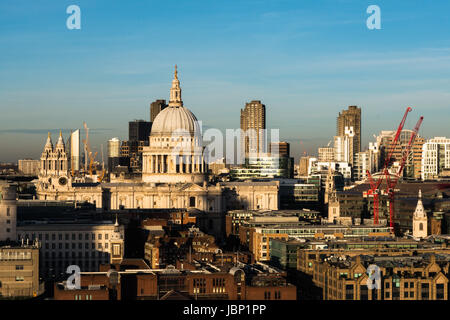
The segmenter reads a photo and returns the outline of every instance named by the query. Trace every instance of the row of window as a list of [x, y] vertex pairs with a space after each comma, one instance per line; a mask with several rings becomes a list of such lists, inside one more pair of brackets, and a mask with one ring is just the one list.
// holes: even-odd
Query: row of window
[[[281, 298], [281, 291], [275, 291], [274, 294], [274, 299], [276, 300], [280, 300]], [[264, 294], [264, 299], [266, 300], [270, 300], [271, 298], [271, 292], [269, 291], [265, 291]]]
[[[74, 241], [78, 239], [79, 241], [86, 240], [98, 240], [102, 240], [103, 236], [103, 234], [98, 232], [97, 237], [95, 233], [84, 233], [84, 237], [83, 238], [83, 233], [78, 233], [78, 238], [76, 233], [72, 233], [70, 238], [69, 233], [66, 233], [63, 238], [63, 235], [64, 234], [58, 233], [60, 234], [52, 233], [51, 236], [51, 241], [56, 241], [56, 237], [58, 237], [58, 241], [62, 241], [63, 239], [67, 241], [71, 240]], [[49, 241], [50, 241], [50, 235], [47, 233], [43, 235], [42, 233], [38, 233], [38, 238], [41, 242], [42, 240]], [[23, 237], [25, 239], [35, 240], [36, 239], [36, 235], [34, 233], [30, 235], [28, 234], [24, 234]], [[106, 233], [104, 235], [104, 239], [107, 240], [109, 239], [109, 235], [110, 234]], [[21, 239], [21, 235], [19, 235], [19, 240]]]
[[[68, 251], [64, 252], [59, 252], [57, 256], [55, 252], [50, 253], [52, 254], [50, 256], [49, 252], [44, 252], [44, 256], [47, 260], [51, 257], [53, 259], [57, 258], [57, 257], [61, 259], [64, 258], [68, 258], [70, 257], [75, 258], [78, 256], [78, 258], [82, 258], [83, 256], [82, 252], [78, 252], [77, 256], [76, 252], [71, 252], [71, 256]], [[99, 257], [99, 258], [104, 257], [108, 257], [110, 253], [106, 252], [95, 251], [90, 254], [88, 253], [90, 252], [85, 252], [84, 256], [86, 259]]]
[[[89, 247], [89, 243], [84, 243], [84, 249], [90, 249], [88, 248], [95, 249], [96, 247], [99, 249], [103, 249], [103, 248], [107, 249], [109, 248], [109, 244], [104, 242], [104, 246], [102, 243], [98, 243], [97, 246], [93, 242]], [[44, 248], [48, 250], [49, 250], [51, 246], [51, 249], [56, 249], [56, 244], [54, 243], [50, 244], [46, 242]], [[58, 249], [63, 249], [63, 243], [58, 243]], [[76, 243], [72, 243], [71, 247], [72, 249], [76, 249], [77, 248]], [[78, 243], [78, 249], [83, 249], [83, 243]], [[69, 249], [69, 243], [64, 243], [64, 247], [65, 249]]]

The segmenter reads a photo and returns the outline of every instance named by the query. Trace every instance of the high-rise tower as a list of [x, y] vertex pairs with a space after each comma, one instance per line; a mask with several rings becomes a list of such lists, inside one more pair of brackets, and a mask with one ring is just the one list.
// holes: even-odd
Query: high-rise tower
[[151, 103], [150, 108], [150, 121], [153, 122], [156, 117], [161, 111], [167, 107], [166, 100], [160, 99], [157, 100]]
[[337, 136], [345, 136], [346, 132], [346, 127], [353, 127], [354, 134], [353, 155], [361, 151], [361, 109], [356, 106], [349, 106], [347, 110], [343, 110], [339, 114], [337, 118]]
[[249, 103], [246, 103], [245, 108], [241, 110], [240, 127], [242, 132], [241, 135], [241, 145], [245, 151], [246, 156], [250, 153], [260, 153], [265, 152], [266, 148], [265, 144], [264, 129], [266, 129], [266, 110], [265, 105], [258, 100], [254, 100]]

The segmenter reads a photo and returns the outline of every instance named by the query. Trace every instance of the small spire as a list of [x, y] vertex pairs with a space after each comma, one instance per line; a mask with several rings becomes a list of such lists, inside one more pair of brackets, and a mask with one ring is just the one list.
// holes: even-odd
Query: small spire
[[178, 79], [177, 65], [175, 63], [175, 67], [174, 78], [177, 79]]
[[49, 131], [48, 133], [48, 137], [50, 140], [51, 136], [51, 133]]
[[59, 137], [62, 137], [62, 130], [60, 129]]
[[115, 225], [114, 226], [118, 227], [119, 225], [118, 221], [118, 217], [116, 213]]
[[419, 199], [422, 199], [422, 193], [420, 188], [419, 191], [418, 195]]

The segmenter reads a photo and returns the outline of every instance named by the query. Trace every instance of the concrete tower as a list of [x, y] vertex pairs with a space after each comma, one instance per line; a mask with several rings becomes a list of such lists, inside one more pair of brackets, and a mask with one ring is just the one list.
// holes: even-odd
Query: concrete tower
[[252, 154], [257, 154], [266, 152], [265, 138], [263, 129], [266, 129], [266, 110], [265, 105], [258, 100], [254, 100], [246, 104], [245, 108], [241, 110], [240, 126], [241, 132], [241, 147], [245, 151], [245, 155]]
[[343, 110], [339, 114], [337, 118], [337, 136], [345, 136], [346, 127], [353, 127], [354, 131], [355, 140], [353, 153], [361, 152], [361, 109], [356, 106], [349, 106], [347, 110]]

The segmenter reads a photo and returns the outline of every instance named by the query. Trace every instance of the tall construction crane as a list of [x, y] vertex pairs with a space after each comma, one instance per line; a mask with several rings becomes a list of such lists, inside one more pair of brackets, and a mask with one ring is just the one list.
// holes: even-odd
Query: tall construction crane
[[[88, 171], [91, 176], [92, 176], [93, 172], [93, 166], [96, 155], [97, 157], [98, 152], [95, 152], [94, 156], [93, 154], [90, 147], [89, 138], [89, 129], [87, 126], [86, 122], [82, 122], [86, 133], [86, 139], [83, 140], [85, 153], [85, 175]], [[89, 159], [89, 164], [88, 161], [88, 157]]]
[[383, 175], [380, 176], [375, 182], [369, 170], [366, 171], [368, 178], [369, 178], [370, 188], [367, 193], [369, 197], [371, 194], [373, 197], [374, 221], [374, 223], [376, 226], [379, 222], [379, 199], [380, 189], [379, 189], [384, 177], [384, 175], [389, 174], [388, 168], [391, 160], [392, 155], [398, 142], [401, 133], [405, 123], [408, 113], [412, 111], [412, 107], [407, 107], [404, 115], [399, 125], [394, 138], [393, 142], [392, 142], [388, 153], [385, 159], [384, 166], [382, 171]]
[[410, 153], [411, 147], [414, 142], [419, 130], [422, 123], [424, 117], [421, 116], [416, 125], [412, 133], [405, 151], [404, 151], [399, 168], [396, 175], [394, 175], [392, 179], [388, 172], [385, 172], [386, 182], [387, 188], [386, 190], [388, 195], [389, 203], [390, 225], [391, 232], [394, 227], [394, 205], [395, 191], [394, 191], [399, 179], [402, 174]]

